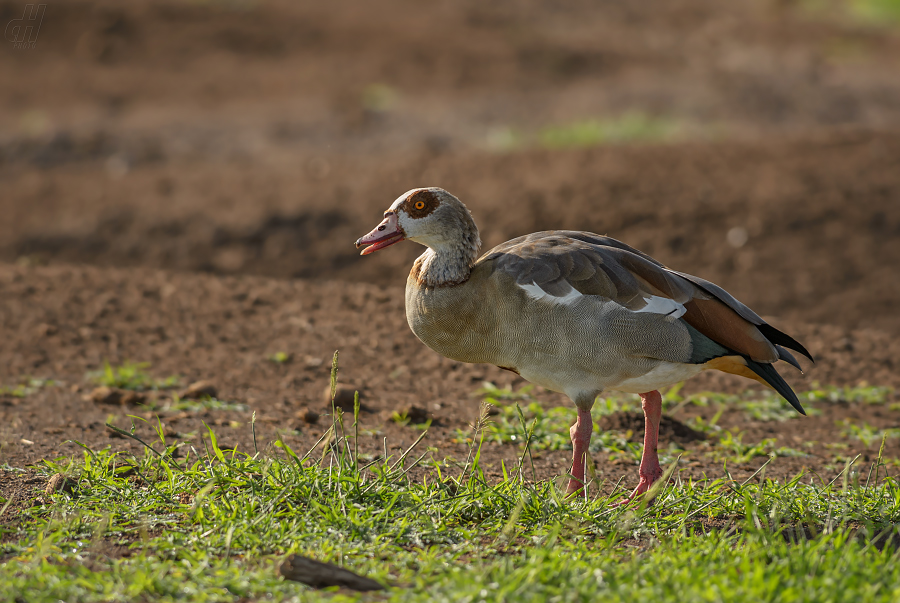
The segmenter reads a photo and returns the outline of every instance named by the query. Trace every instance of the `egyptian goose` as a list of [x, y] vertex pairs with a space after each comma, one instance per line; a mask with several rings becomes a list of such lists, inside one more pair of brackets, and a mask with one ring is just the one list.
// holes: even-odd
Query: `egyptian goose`
[[355, 243], [364, 256], [406, 239], [428, 247], [414, 263], [407, 280], [405, 299], [407, 320], [412, 331], [427, 346], [446, 357], [462, 362], [491, 364], [515, 372], [532, 383], [567, 395], [577, 406], [577, 420], [570, 431], [574, 451], [568, 494], [580, 492], [585, 481], [585, 458], [592, 430], [590, 410], [597, 396], [608, 389], [640, 394], [645, 418], [645, 432], [639, 483], [630, 498], [645, 492], [662, 474], [657, 453], [662, 389], [711, 368], [753, 379], [773, 388], [803, 415], [798, 398], [772, 365], [782, 359], [800, 369], [787, 347], [813, 360], [802, 344], [771, 326], [720, 287], [701, 278], [670, 270], [649, 256], [614, 239], [585, 232], [549, 231], [529, 234], [501, 244], [479, 258], [480, 236], [469, 210], [454, 196], [441, 188], [418, 188], [401, 195], [384, 214], [383, 222]]

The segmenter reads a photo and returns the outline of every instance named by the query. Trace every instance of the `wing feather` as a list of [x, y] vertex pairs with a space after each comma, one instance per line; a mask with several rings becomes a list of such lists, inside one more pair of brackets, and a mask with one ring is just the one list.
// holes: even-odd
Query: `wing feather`
[[[573, 231], [546, 231], [519, 237], [492, 249], [479, 259], [478, 263], [490, 263], [493, 270], [501, 271], [512, 277], [519, 286], [535, 285], [553, 297], [564, 297], [574, 289], [583, 295], [596, 295], [613, 301], [633, 311], [651, 311], [655, 308], [672, 308], [671, 304], [648, 305], [655, 299], [668, 298], [684, 306], [682, 319], [711, 340], [756, 362], [769, 363], [777, 361], [780, 355], [773, 342], [763, 334], [765, 330], [776, 331], [751, 310], [717, 285], [694, 276], [669, 270], [651, 257], [613, 238]], [[776, 343], [792, 349], [785, 341], [794, 342], [786, 336]]]

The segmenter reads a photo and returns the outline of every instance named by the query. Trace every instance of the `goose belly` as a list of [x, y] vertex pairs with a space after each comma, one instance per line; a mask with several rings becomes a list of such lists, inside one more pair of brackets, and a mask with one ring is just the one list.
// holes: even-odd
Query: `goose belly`
[[630, 393], [640, 394], [670, 386], [694, 376], [703, 370], [703, 365], [677, 363], [660, 361], [658, 365], [643, 375], [624, 379], [618, 383], [608, 385], [607, 389]]
[[579, 392], [599, 392], [609, 390], [640, 394], [666, 387], [693, 377], [704, 369], [701, 365], [696, 365], [637, 358], [631, 359], [622, 358], [619, 366], [608, 365], [606, 370], [600, 371], [578, 367], [572, 363], [545, 362], [528, 366], [504, 367], [515, 369], [525, 380], [550, 390], [576, 397]]

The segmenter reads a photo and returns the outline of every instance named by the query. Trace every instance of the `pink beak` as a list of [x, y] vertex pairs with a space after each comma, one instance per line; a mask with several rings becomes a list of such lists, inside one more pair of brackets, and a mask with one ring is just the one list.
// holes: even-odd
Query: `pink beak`
[[404, 239], [405, 235], [400, 226], [399, 226], [397, 214], [393, 212], [389, 212], [385, 216], [384, 220], [374, 229], [366, 235], [358, 239], [355, 244], [356, 248], [360, 248], [364, 245], [369, 245], [361, 253], [361, 255], [367, 255], [379, 250], [387, 247]]

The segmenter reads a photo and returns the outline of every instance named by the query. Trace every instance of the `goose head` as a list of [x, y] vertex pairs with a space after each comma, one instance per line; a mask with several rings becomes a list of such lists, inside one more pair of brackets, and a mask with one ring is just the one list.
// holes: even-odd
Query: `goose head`
[[469, 266], [473, 263], [480, 244], [478, 231], [470, 212], [460, 200], [440, 187], [412, 189], [396, 199], [385, 213], [382, 222], [366, 235], [358, 239], [355, 244], [357, 248], [365, 246], [360, 255], [368, 255], [403, 240], [410, 240], [426, 246], [439, 255], [462, 255]]

